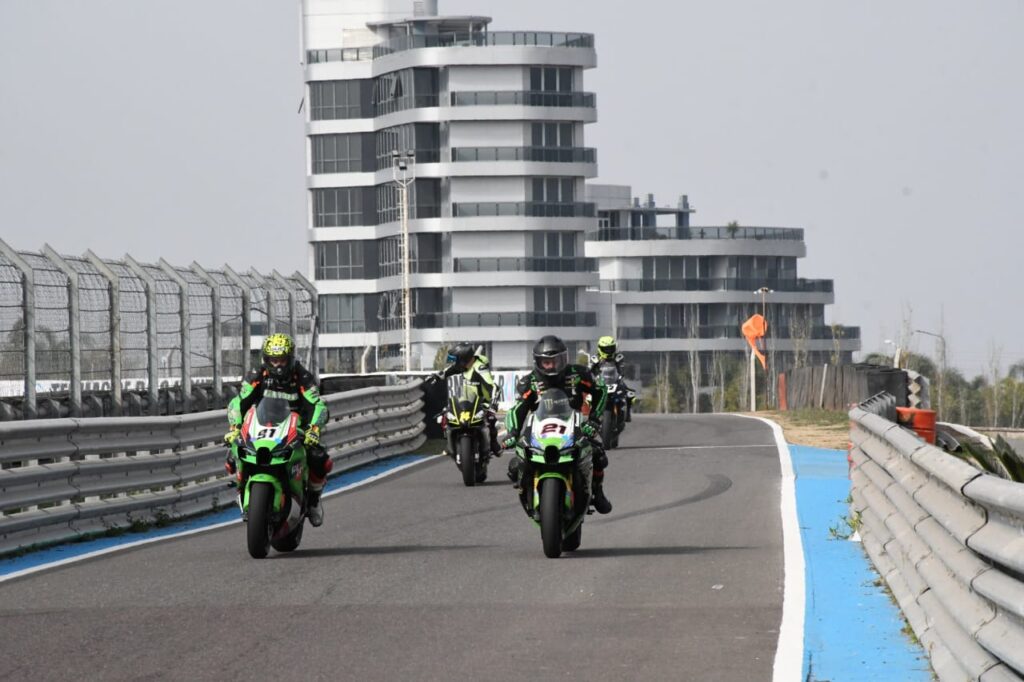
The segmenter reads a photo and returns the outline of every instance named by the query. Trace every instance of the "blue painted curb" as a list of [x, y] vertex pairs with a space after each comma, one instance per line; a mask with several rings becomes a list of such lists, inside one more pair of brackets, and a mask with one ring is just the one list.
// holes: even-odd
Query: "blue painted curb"
[[850, 513], [847, 500], [850, 492], [845, 451], [789, 445], [796, 478], [797, 510], [804, 553], [806, 590], [803, 670], [801, 679], [805, 682], [841, 682], [855, 680], [914, 682], [929, 682], [933, 679], [926, 652], [902, 633], [904, 622], [898, 608], [888, 596], [860, 543], [840, 538], [851, 533], [845, 519]]

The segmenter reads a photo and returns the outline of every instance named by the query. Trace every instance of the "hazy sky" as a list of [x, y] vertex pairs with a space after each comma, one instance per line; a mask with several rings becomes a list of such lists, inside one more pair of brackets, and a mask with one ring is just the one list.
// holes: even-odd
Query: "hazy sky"
[[[1024, 177], [1024, 0], [725, 1], [659, 2], [440, 0], [441, 13], [490, 15], [499, 29], [595, 32], [599, 67], [586, 74], [585, 89], [598, 93], [599, 122], [587, 128], [587, 145], [599, 148], [599, 182], [631, 184], [637, 196], [652, 192], [661, 205], [688, 193], [699, 223], [805, 227], [809, 254], [800, 264], [801, 276], [836, 279], [836, 300], [828, 319], [862, 327], [864, 352], [884, 350], [883, 338], [896, 339], [909, 309], [913, 327], [938, 332], [943, 314], [951, 362], [972, 374], [981, 372], [993, 347], [1001, 349], [1002, 367], [1024, 358], [1021, 286], [1013, 281], [1024, 254], [1017, 186]], [[0, 0], [0, 237], [18, 248], [37, 250], [47, 241], [59, 251], [167, 260], [304, 271], [304, 150], [297, 0], [262, 2], [235, 0]], [[931, 353], [934, 339], [918, 335], [912, 346]]]

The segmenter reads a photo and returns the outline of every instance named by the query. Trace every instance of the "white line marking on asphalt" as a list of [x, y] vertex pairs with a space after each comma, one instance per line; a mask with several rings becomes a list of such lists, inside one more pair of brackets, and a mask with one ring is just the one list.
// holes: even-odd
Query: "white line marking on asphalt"
[[745, 415], [737, 415], [759, 420], [769, 425], [773, 431], [779, 455], [781, 475], [781, 512], [783, 531], [784, 559], [784, 579], [783, 610], [776, 653], [773, 666], [773, 682], [788, 682], [800, 679], [804, 652], [805, 587], [805, 566], [797, 512], [795, 485], [795, 475], [789, 451], [781, 427], [773, 421], [760, 417]]
[[762, 444], [758, 445], [703, 445], [681, 446], [656, 446], [652, 447], [632, 446], [622, 449], [657, 450], [678, 450], [701, 449], [735, 449], [758, 448], [777, 448], [777, 444]]
[[[101, 556], [141, 546], [172, 539], [194, 535], [241, 523], [241, 516], [230, 521], [223, 522], [159, 537], [141, 539], [137, 541], [105, 548], [84, 554], [28, 568], [5, 575], [0, 576], [0, 583], [35, 573], [60, 567]], [[430, 456], [411, 462], [383, 472], [323, 494], [324, 498], [329, 497], [358, 488], [418, 465], [434, 460], [438, 456]]]

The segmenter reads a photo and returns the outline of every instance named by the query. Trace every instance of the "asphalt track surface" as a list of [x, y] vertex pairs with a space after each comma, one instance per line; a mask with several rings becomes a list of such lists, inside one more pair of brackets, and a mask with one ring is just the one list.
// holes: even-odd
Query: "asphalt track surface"
[[444, 680], [508, 679], [651, 680], [770, 680], [782, 611], [783, 566], [779, 459], [770, 427], [760, 421], [732, 416], [637, 416], [622, 437], [622, 448], [611, 451], [606, 489], [616, 508], [609, 516], [588, 516], [580, 549], [554, 561], [543, 556], [539, 530], [524, 514], [504, 474], [508, 455], [492, 463], [490, 482], [467, 490], [450, 460], [436, 458], [381, 481], [328, 499], [324, 527], [307, 529], [300, 550], [259, 561], [248, 558], [241, 524], [130, 550], [0, 583], [0, 679], [43, 680], [267, 679]]

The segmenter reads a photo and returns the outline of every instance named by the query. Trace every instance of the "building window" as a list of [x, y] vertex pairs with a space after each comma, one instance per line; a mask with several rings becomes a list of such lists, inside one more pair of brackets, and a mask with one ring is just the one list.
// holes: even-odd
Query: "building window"
[[546, 122], [533, 122], [531, 126], [531, 144], [535, 147], [558, 148], [556, 147], [569, 148], [573, 147], [573, 137], [574, 125], [570, 123]]
[[326, 373], [354, 373], [360, 371], [359, 363], [362, 349], [352, 348], [321, 348], [319, 354], [319, 367], [321, 372]]
[[534, 292], [534, 312], [572, 312], [576, 310], [577, 289], [573, 287], [535, 287]]
[[351, 172], [362, 172], [362, 134], [356, 134], [339, 134], [311, 136], [312, 174]]
[[533, 232], [533, 248], [532, 255], [536, 257], [557, 258], [571, 258], [576, 256], [576, 232], [559, 232], [552, 231], [548, 232]]
[[530, 89], [534, 91], [557, 92], [573, 92], [573, 69], [569, 67], [530, 67]]
[[324, 333], [349, 333], [366, 331], [364, 307], [364, 294], [325, 294], [318, 297], [319, 305], [319, 320], [320, 330]]
[[575, 181], [571, 178], [552, 178], [534, 177], [532, 181], [532, 198], [534, 202], [555, 203], [573, 203], [575, 199]]
[[[409, 187], [409, 219], [416, 219], [435, 218], [440, 216], [440, 179], [423, 178], [415, 180]], [[377, 186], [377, 223], [381, 224], [400, 221], [401, 217], [401, 191], [393, 182]]]
[[373, 95], [373, 114], [377, 116], [412, 108], [437, 107], [439, 95], [438, 68], [415, 68], [401, 70], [382, 75], [375, 79]]
[[415, 159], [417, 163], [437, 163], [440, 159], [440, 123], [418, 123], [395, 126], [381, 130], [376, 133], [376, 170], [390, 169], [392, 165], [392, 151], [398, 151], [402, 153], [411, 150], [415, 152]]
[[329, 188], [312, 190], [313, 196], [313, 221], [314, 227], [328, 227], [362, 225], [363, 221], [362, 188]]
[[358, 118], [362, 117], [361, 88], [361, 81], [357, 80], [341, 81], [312, 82], [309, 84], [310, 114], [311, 121]]
[[364, 241], [344, 241], [342, 242], [315, 242], [316, 267], [315, 279], [322, 280], [361, 279], [365, 277], [364, 270]]
[[[441, 273], [441, 234], [411, 234], [410, 239], [410, 273]], [[383, 277], [402, 275], [402, 248], [401, 237], [396, 236], [382, 239], [378, 241], [378, 276]]]

